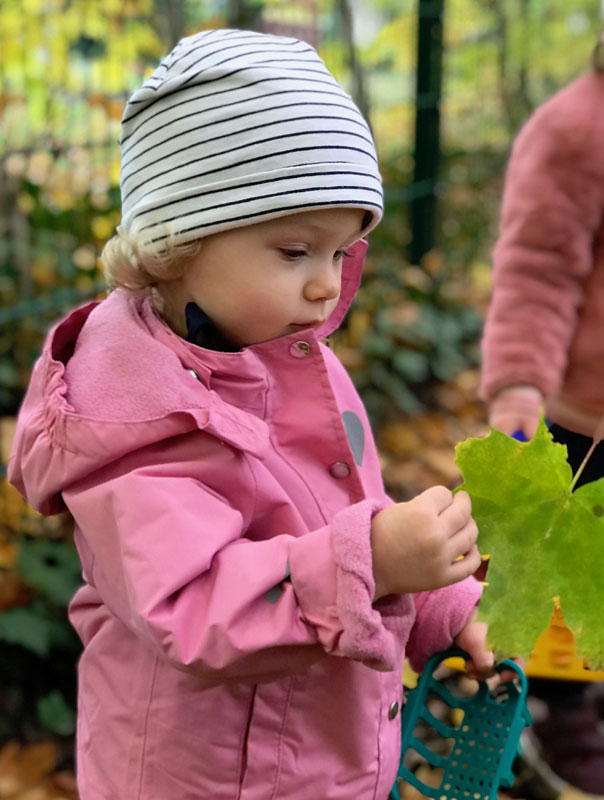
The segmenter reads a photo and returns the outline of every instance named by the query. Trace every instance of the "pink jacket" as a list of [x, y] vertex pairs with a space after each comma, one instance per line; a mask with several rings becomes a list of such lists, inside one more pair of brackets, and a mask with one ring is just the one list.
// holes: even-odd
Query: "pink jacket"
[[530, 384], [539, 388], [547, 400], [547, 414], [555, 423], [590, 436], [604, 412], [604, 244], [604, 76], [589, 72], [563, 89], [537, 110], [517, 137], [507, 171], [502, 211], [500, 236], [494, 251], [493, 297], [484, 333], [481, 395], [488, 400], [501, 388], [515, 384]]
[[[71, 603], [70, 616], [85, 646], [79, 669], [78, 772], [82, 800], [385, 800], [393, 783], [399, 759], [401, 675], [405, 646], [414, 666], [419, 669], [431, 652], [448, 647], [477, 601], [480, 586], [472, 579], [440, 591], [386, 598], [374, 604], [369, 537], [372, 513], [390, 503], [383, 490], [378, 459], [364, 408], [341, 364], [311, 329], [232, 353], [206, 351], [179, 338], [154, 314], [148, 302], [117, 289], [104, 301], [76, 310], [54, 329], [36, 368], [20, 415], [9, 470], [10, 481], [44, 514], [70, 509], [85, 582]], [[364, 243], [346, 263], [342, 301], [318, 337], [326, 336], [339, 323], [358, 285]]]

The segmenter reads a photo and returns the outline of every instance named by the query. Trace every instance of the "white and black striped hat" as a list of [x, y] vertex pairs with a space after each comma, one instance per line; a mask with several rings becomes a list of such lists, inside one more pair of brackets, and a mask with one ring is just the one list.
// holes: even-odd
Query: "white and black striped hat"
[[375, 149], [368, 126], [352, 100], [333, 78], [314, 49], [301, 40], [238, 30], [210, 30], [182, 39], [141, 88], [130, 97], [122, 118], [121, 161], [122, 228], [143, 234], [138, 246], [157, 248], [169, 236], [176, 245], [216, 232], [302, 211], [339, 206], [367, 209], [365, 234], [378, 224], [382, 214], [382, 188]]

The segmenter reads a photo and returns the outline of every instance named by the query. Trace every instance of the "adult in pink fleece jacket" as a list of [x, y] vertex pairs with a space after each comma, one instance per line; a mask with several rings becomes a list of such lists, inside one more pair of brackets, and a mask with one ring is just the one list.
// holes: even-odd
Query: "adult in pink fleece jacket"
[[[535, 111], [515, 140], [506, 175], [499, 237], [493, 253], [493, 294], [484, 329], [481, 394], [488, 404], [490, 424], [508, 434], [521, 430], [528, 439], [533, 435], [544, 408], [554, 439], [567, 445], [569, 461], [574, 471], [580, 466], [604, 417], [604, 222], [604, 42], [599, 42], [594, 52], [593, 69], [561, 90]], [[587, 702], [584, 685], [550, 681], [532, 681], [532, 691], [547, 702], [549, 716], [533, 725], [541, 760], [537, 766], [556, 792], [564, 789], [564, 781], [592, 794], [604, 795], [604, 743], [596, 711]], [[604, 445], [598, 445], [577, 485], [604, 476]]]
[[358, 286], [366, 244], [359, 239], [379, 222], [383, 208], [374, 144], [362, 116], [307, 44], [294, 40], [240, 31], [207, 31], [181, 41], [126, 106], [122, 130], [122, 225], [102, 256], [110, 283], [117, 286], [107, 299], [73, 312], [51, 332], [20, 412], [8, 477], [42, 513], [72, 512], [85, 583], [71, 603], [70, 616], [85, 646], [79, 667], [78, 776], [81, 800], [386, 800], [400, 760], [401, 669], [405, 652], [418, 670], [430, 654], [456, 642], [471, 654], [470, 668], [483, 675], [492, 665], [483, 627], [472, 619], [481, 588], [471, 576], [480, 562], [468, 495], [437, 487], [404, 504], [392, 504], [384, 492], [376, 450], [362, 403], [340, 362], [321, 341], [338, 326]]

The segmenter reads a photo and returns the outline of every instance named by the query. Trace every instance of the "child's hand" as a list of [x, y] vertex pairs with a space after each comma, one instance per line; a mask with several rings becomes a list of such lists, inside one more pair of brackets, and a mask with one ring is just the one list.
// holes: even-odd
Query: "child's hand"
[[[454, 644], [467, 652], [471, 659], [466, 664], [466, 673], [469, 678], [476, 680], [487, 680], [490, 690], [494, 689], [498, 684], [518, 678], [516, 672], [511, 669], [504, 669], [498, 673], [494, 669], [494, 657], [492, 652], [486, 647], [487, 624], [475, 621], [477, 610], [474, 610], [471, 617], [455, 639]], [[511, 659], [524, 669], [524, 661], [520, 658]]]
[[522, 431], [527, 439], [531, 439], [534, 435], [540, 420], [543, 399], [540, 391], [535, 387], [528, 385], [517, 385], [500, 390], [491, 401], [489, 407], [489, 425], [510, 436], [518, 431]]
[[468, 621], [454, 640], [454, 644], [467, 652], [470, 657], [466, 664], [466, 673], [468, 677], [477, 680], [483, 680], [493, 675], [494, 669], [494, 655], [486, 646], [487, 624], [476, 621], [476, 609]]
[[471, 501], [466, 492], [460, 492], [453, 496], [450, 490], [441, 485], [427, 490], [408, 502], [393, 505], [376, 514], [372, 522], [371, 540], [374, 578], [376, 586], [374, 601], [385, 595], [418, 592], [439, 588], [460, 581], [471, 575], [479, 568], [481, 561], [476, 545], [477, 527], [471, 516]]

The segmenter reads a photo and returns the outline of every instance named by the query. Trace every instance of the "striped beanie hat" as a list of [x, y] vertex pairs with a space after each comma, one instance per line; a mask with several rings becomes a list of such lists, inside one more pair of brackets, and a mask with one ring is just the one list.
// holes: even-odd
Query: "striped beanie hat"
[[210, 30], [182, 39], [128, 102], [122, 119], [121, 162], [122, 230], [138, 234], [138, 248], [158, 251], [169, 236], [175, 246], [216, 232], [302, 211], [341, 206], [367, 209], [363, 234], [376, 226], [382, 216], [382, 189], [375, 148], [368, 126], [348, 94], [337, 84], [313, 48], [301, 40], [239, 30]]

